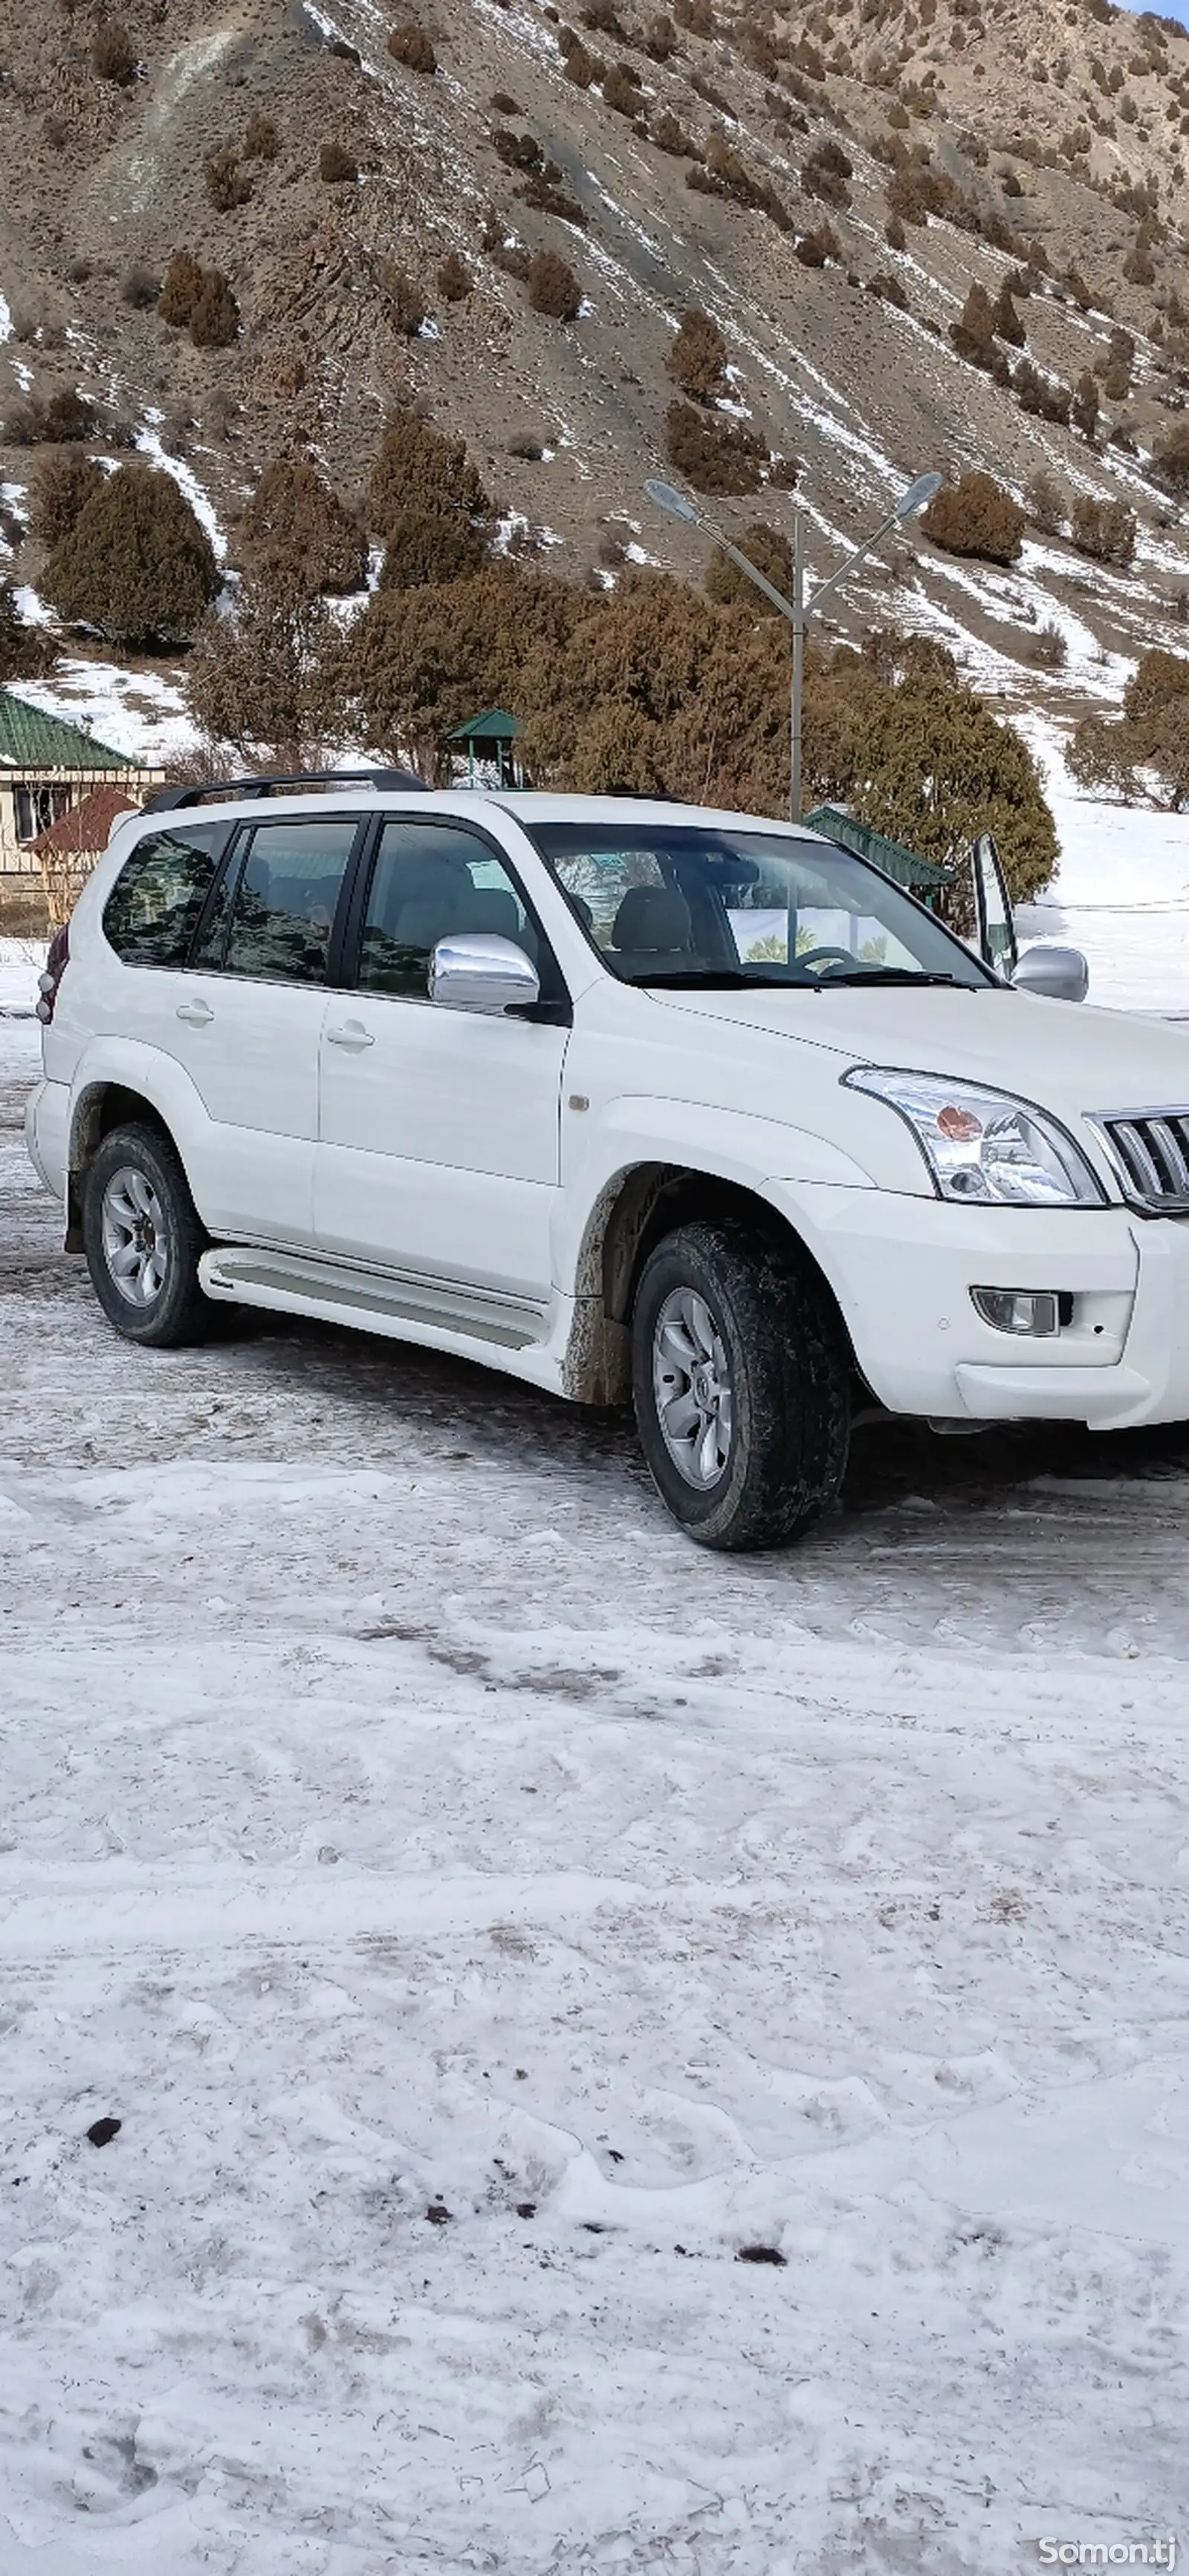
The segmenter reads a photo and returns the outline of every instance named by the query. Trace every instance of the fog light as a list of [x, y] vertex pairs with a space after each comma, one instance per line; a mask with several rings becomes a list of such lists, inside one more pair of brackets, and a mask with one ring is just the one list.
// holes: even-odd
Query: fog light
[[977, 1312], [994, 1330], [1019, 1336], [1046, 1337], [1057, 1333], [1060, 1326], [1060, 1300], [1057, 1292], [1022, 1291], [975, 1286], [970, 1292]]

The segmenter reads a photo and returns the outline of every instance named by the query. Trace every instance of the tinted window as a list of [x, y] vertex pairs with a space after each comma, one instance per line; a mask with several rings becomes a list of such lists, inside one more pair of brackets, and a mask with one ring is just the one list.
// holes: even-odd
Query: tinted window
[[324, 982], [330, 937], [342, 881], [359, 828], [354, 821], [318, 822], [275, 822], [253, 828], [239, 870], [222, 964], [223, 972], [291, 983]]
[[931, 976], [979, 988], [989, 980], [966, 949], [884, 875], [837, 845], [807, 837], [712, 827], [541, 823], [531, 833], [609, 969], [626, 981], [641, 983], [774, 983], [784, 985], [883, 979], [907, 982]]
[[108, 899], [103, 918], [104, 935], [126, 963], [178, 968], [185, 964], [193, 932], [212, 882], [227, 826], [211, 824], [161, 830], [147, 834], [137, 842]]
[[362, 937], [358, 978], [360, 988], [426, 999], [430, 954], [439, 939], [458, 932], [488, 932], [514, 941], [537, 963], [537, 938], [513, 880], [483, 839], [456, 826], [391, 822], [384, 827], [372, 877]]

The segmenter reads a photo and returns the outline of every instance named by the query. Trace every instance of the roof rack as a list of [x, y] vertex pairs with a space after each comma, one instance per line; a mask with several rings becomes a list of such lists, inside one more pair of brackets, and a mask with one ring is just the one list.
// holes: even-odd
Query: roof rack
[[357, 771], [329, 771], [287, 775], [258, 773], [247, 778], [162, 789], [147, 800], [142, 810], [145, 814], [169, 812], [200, 805], [207, 800], [225, 801], [264, 798], [289, 791], [300, 792], [314, 788], [363, 787], [380, 792], [416, 790], [427, 793], [425, 782], [412, 771], [401, 768], [380, 768]]

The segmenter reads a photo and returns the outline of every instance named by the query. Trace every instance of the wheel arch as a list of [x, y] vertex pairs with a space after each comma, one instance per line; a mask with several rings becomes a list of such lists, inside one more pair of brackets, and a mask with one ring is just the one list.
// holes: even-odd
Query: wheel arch
[[608, 1179], [590, 1212], [579, 1249], [575, 1277], [575, 1320], [564, 1370], [565, 1392], [580, 1401], [605, 1404], [626, 1402], [630, 1394], [630, 1322], [636, 1283], [653, 1246], [680, 1224], [694, 1221], [745, 1224], [790, 1255], [814, 1277], [854, 1360], [852, 1339], [833, 1286], [801, 1234], [760, 1191], [701, 1167], [657, 1161], [635, 1163]]
[[67, 1182], [65, 1250], [74, 1254], [83, 1252], [82, 1199], [86, 1170], [106, 1136], [122, 1124], [133, 1123], [153, 1129], [177, 1149], [177, 1141], [164, 1115], [152, 1099], [119, 1079], [104, 1077], [87, 1081], [78, 1093], [71, 1112]]

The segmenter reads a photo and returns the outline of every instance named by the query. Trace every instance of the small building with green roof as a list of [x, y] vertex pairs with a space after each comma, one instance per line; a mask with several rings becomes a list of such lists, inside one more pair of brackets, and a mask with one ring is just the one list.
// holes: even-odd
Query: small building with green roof
[[164, 778], [162, 770], [141, 763], [99, 741], [87, 729], [41, 708], [10, 689], [0, 687], [0, 921], [16, 928], [33, 926], [18, 916], [40, 910], [42, 871], [34, 845], [40, 836], [100, 786], [119, 789], [136, 805]]

